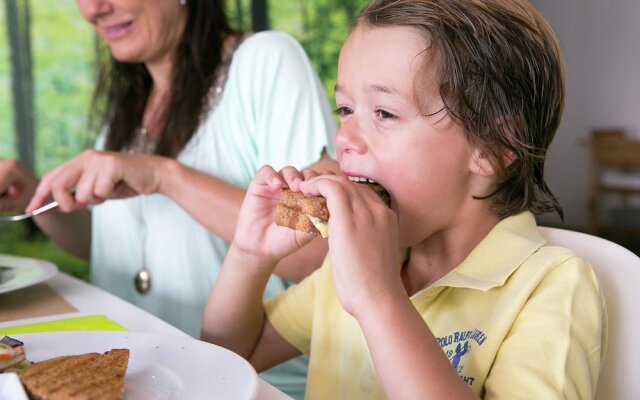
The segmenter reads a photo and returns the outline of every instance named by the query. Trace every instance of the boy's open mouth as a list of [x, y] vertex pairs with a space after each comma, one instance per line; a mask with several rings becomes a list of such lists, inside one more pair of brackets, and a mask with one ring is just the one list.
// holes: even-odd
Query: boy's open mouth
[[377, 193], [385, 203], [388, 206], [390, 206], [390, 195], [386, 189], [381, 185], [374, 180], [370, 178], [357, 176], [348, 176], [348, 179], [352, 182], [360, 184], [365, 184]]

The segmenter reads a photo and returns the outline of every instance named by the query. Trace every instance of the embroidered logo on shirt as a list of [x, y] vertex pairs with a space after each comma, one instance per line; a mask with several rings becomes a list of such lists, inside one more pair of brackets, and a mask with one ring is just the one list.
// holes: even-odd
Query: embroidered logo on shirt
[[465, 356], [471, 352], [473, 345], [481, 346], [487, 338], [484, 332], [478, 329], [457, 331], [449, 335], [438, 337], [437, 339], [441, 347], [450, 361], [453, 367], [463, 380], [466, 383], [471, 386], [476, 379], [476, 377], [463, 374], [464, 370], [464, 366]]

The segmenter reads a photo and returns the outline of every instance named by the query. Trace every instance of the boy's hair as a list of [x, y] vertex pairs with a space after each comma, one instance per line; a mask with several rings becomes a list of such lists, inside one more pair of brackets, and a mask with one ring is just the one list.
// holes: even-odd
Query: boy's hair
[[[494, 192], [483, 198], [494, 197], [493, 211], [502, 218], [528, 209], [537, 214], [556, 210], [562, 218], [562, 210], [544, 180], [543, 176], [546, 153], [560, 122], [565, 93], [562, 55], [556, 35], [543, 18], [527, 0], [376, 0], [363, 10], [355, 22], [355, 27], [365, 25], [370, 27], [401, 26], [413, 28], [426, 37], [429, 51], [439, 74], [439, 90], [445, 106], [439, 113], [447, 113], [463, 127], [468, 140], [482, 151], [498, 168], [497, 186]], [[421, 80], [429, 79], [425, 65], [415, 84], [415, 98], [423, 113], [427, 114], [418, 88], [427, 87]]]

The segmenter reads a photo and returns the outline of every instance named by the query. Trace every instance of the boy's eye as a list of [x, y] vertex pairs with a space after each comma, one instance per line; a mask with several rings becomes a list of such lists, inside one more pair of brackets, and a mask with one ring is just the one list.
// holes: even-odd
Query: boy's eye
[[344, 106], [343, 106], [336, 108], [334, 111], [334, 113], [341, 117], [352, 114], [353, 111], [348, 107]]
[[384, 120], [385, 119], [395, 119], [399, 118], [395, 115], [389, 112], [381, 109], [377, 109], [375, 112], [377, 117], [378, 117]]

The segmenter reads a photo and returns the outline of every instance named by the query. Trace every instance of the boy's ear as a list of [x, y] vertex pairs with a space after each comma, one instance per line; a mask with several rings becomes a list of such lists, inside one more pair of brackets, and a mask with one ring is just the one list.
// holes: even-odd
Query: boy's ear
[[488, 156], [485, 152], [478, 148], [475, 148], [472, 153], [469, 163], [469, 170], [474, 174], [482, 176], [491, 176], [496, 174], [496, 168], [495, 161], [492, 161], [492, 158]]
[[[506, 170], [513, 162], [517, 158], [515, 153], [504, 146], [496, 152], [492, 151], [488, 151], [480, 146], [475, 146], [472, 153], [470, 169], [473, 173], [483, 176], [487, 176], [498, 175], [500, 169]], [[515, 119], [510, 117], [501, 117], [496, 122], [496, 127], [499, 131], [499, 135], [510, 142], [517, 125]]]
[[497, 160], [494, 154], [489, 154], [485, 151], [477, 147], [473, 151], [472, 156], [470, 159], [470, 163], [469, 168], [472, 173], [482, 176], [493, 176], [498, 174], [498, 168], [507, 168], [515, 159], [514, 152], [505, 150], [502, 153], [502, 160]]

